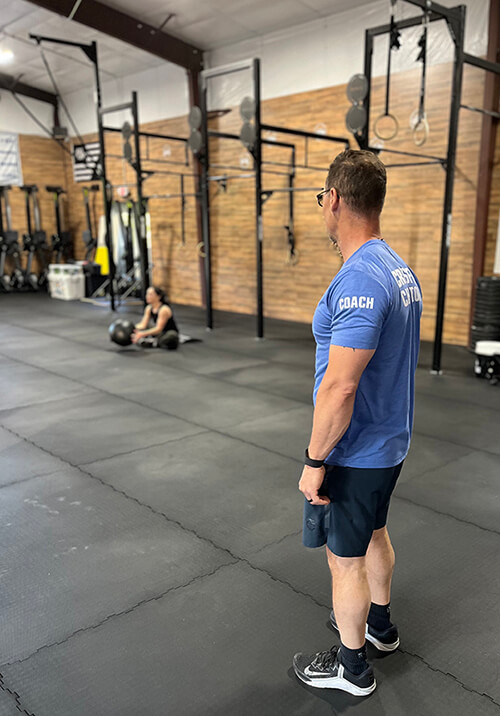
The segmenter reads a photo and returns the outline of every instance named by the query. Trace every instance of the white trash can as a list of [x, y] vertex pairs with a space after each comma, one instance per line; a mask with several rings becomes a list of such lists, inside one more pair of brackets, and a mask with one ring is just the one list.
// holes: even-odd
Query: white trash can
[[52, 298], [64, 300], [78, 300], [85, 297], [85, 279], [82, 265], [75, 264], [50, 264], [48, 273], [49, 291]]

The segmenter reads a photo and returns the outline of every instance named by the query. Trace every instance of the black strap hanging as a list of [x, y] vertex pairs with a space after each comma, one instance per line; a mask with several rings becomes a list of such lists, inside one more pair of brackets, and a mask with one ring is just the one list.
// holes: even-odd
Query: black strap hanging
[[423, 29], [418, 44], [420, 51], [417, 57], [417, 62], [422, 62], [422, 68], [418, 110], [416, 114], [416, 120], [412, 125], [414, 143], [418, 146], [425, 144], [429, 134], [429, 127], [426, 116], [425, 107], [426, 74], [427, 66], [427, 51], [428, 39], [429, 11], [428, 7], [424, 10], [422, 23]]
[[285, 225], [284, 228], [287, 233], [287, 255], [285, 263], [290, 266], [294, 266], [298, 263], [299, 259], [299, 255], [298, 251], [296, 247], [295, 237], [293, 229], [293, 225]]
[[[389, 38], [389, 43], [387, 60], [386, 83], [385, 108], [384, 112], [376, 118], [374, 125], [374, 132], [377, 137], [383, 141], [387, 141], [394, 138], [397, 134], [399, 129], [399, 124], [397, 119], [394, 115], [390, 113], [390, 88], [391, 64], [392, 50], [400, 50], [401, 44], [400, 39], [401, 35], [396, 26], [395, 15], [397, 0], [390, 0], [391, 10]], [[389, 118], [390, 124], [384, 122], [382, 127], [382, 122], [385, 118]]]

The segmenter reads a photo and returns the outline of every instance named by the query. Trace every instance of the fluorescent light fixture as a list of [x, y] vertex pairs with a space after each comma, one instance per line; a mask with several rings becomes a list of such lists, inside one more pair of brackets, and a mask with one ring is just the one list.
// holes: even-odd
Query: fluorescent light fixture
[[1, 49], [0, 50], [0, 63], [1, 65], [8, 64], [13, 61], [14, 57], [14, 54], [11, 49], [3, 48]]

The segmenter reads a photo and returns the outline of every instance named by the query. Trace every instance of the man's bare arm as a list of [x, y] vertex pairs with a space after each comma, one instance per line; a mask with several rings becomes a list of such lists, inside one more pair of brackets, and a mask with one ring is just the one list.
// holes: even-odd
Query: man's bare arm
[[349, 426], [351, 420], [357, 388], [362, 374], [375, 352], [375, 349], [353, 349], [348, 347], [330, 346], [329, 361], [327, 369], [317, 394], [312, 433], [309, 445], [309, 455], [315, 459], [325, 459], [342, 437]]

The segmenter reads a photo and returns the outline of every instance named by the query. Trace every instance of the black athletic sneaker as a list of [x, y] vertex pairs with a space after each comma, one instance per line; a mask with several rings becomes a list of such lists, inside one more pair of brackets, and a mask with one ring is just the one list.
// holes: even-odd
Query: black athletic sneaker
[[293, 663], [294, 670], [297, 677], [307, 685], [318, 688], [326, 688], [342, 690], [356, 696], [367, 696], [375, 690], [376, 686], [373, 670], [370, 665], [359, 676], [348, 671], [340, 661], [340, 650], [339, 646], [333, 646], [330, 650], [311, 655], [306, 655], [299, 653], [294, 656]]
[[[367, 623], [366, 625], [365, 636], [366, 640], [371, 642], [377, 649], [383, 652], [391, 652], [396, 650], [400, 643], [397, 626], [393, 625], [384, 631], [380, 631], [376, 630]], [[339, 630], [335, 618], [334, 612], [331, 610], [330, 617], [330, 623], [338, 632]]]

